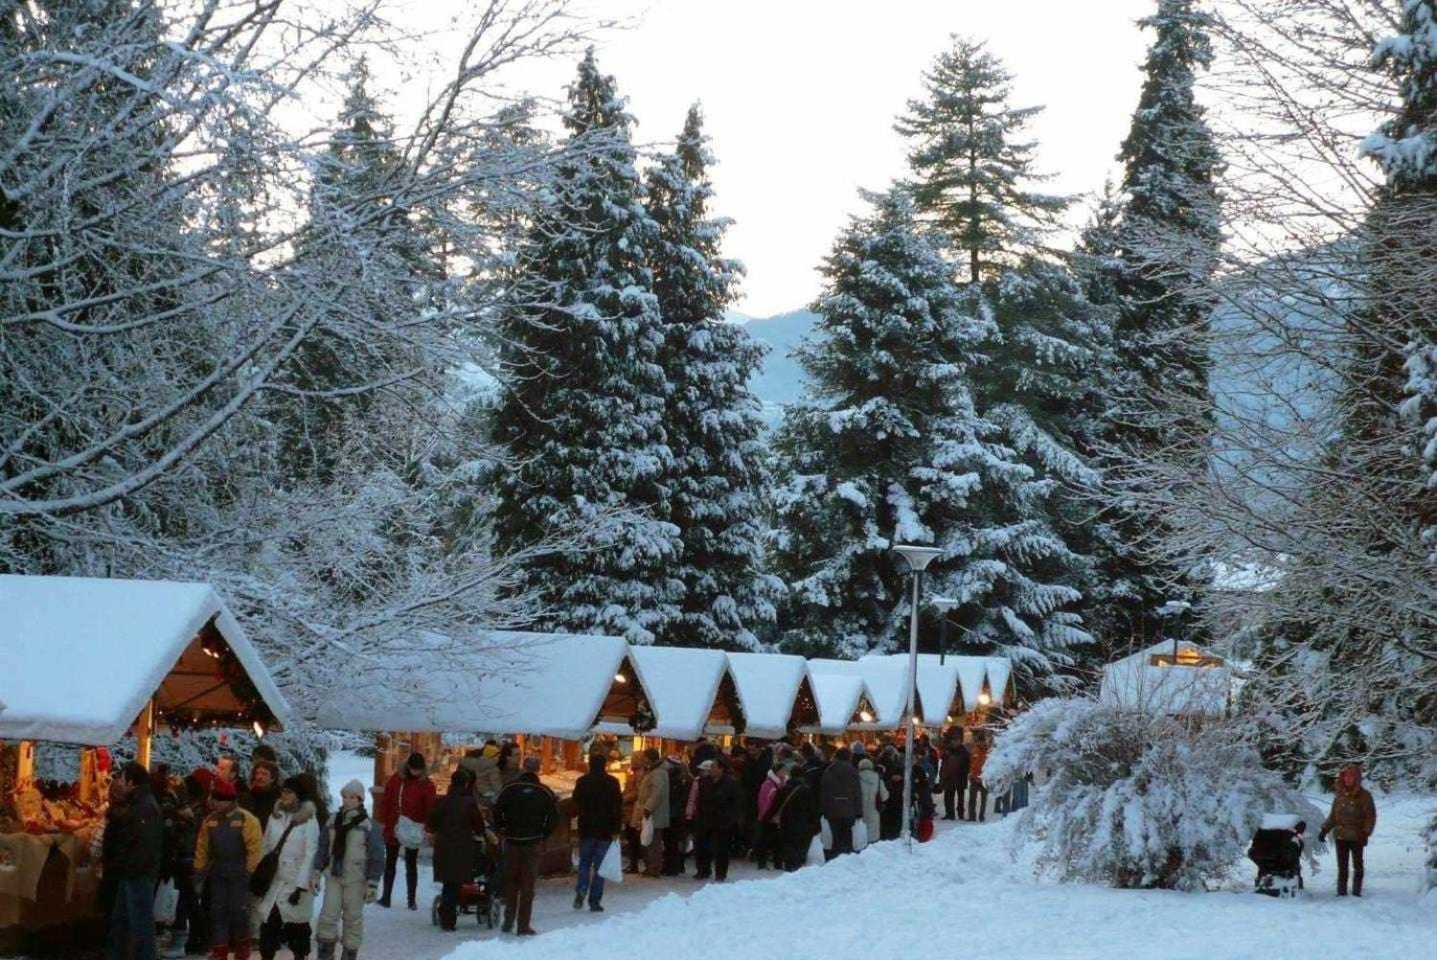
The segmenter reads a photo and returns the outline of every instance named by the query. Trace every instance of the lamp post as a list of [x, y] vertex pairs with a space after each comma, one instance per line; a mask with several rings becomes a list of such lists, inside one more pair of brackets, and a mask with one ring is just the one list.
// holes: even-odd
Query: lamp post
[[934, 559], [943, 553], [940, 549], [933, 547], [895, 544], [894, 550], [903, 557], [913, 578], [908, 673], [905, 713], [905, 741], [903, 799], [901, 826], [901, 835], [906, 837], [910, 850], [912, 845], [911, 828], [912, 774], [913, 763], [914, 721], [916, 693], [918, 618], [922, 572]]
[[932, 605], [938, 610], [940, 618], [940, 665], [946, 663], [946, 654], [948, 643], [948, 630], [949, 624], [947, 616], [952, 609], [959, 605], [959, 601], [952, 598], [934, 596], [931, 600]]

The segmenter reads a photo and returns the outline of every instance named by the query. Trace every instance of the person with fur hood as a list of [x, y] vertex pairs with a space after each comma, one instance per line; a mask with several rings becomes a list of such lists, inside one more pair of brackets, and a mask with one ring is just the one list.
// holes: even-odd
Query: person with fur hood
[[1329, 814], [1319, 832], [1319, 840], [1324, 841], [1330, 832], [1335, 838], [1338, 867], [1336, 880], [1338, 896], [1347, 896], [1350, 864], [1352, 895], [1361, 898], [1364, 875], [1364, 849], [1375, 828], [1377, 816], [1373, 799], [1369, 791], [1361, 785], [1360, 766], [1348, 763], [1340, 772], [1335, 785], [1334, 797]]
[[356, 960], [363, 941], [363, 907], [377, 899], [378, 883], [384, 871], [386, 853], [382, 825], [368, 815], [364, 807], [365, 787], [357, 780], [351, 780], [341, 789], [341, 808], [332, 819], [324, 841], [328, 845], [323, 900], [317, 926], [318, 960], [333, 960], [337, 942], [343, 942], [343, 960]]
[[283, 780], [272, 814], [265, 825], [262, 856], [277, 852], [277, 867], [265, 893], [259, 900], [255, 917], [259, 930], [259, 950], [262, 960], [273, 960], [282, 944], [287, 945], [296, 960], [305, 960], [310, 953], [312, 903], [311, 878], [319, 840], [319, 831], [315, 805], [303, 783], [297, 776]]
[[881, 811], [889, 800], [888, 791], [883, 779], [870, 758], [865, 757], [858, 762], [861, 797], [862, 817], [869, 843], [878, 842], [882, 836], [881, 821]]
[[473, 793], [480, 807], [486, 809], [490, 808], [505, 785], [499, 765], [499, 746], [491, 742], [480, 750], [470, 750], [459, 762], [459, 768], [466, 770], [474, 777]]

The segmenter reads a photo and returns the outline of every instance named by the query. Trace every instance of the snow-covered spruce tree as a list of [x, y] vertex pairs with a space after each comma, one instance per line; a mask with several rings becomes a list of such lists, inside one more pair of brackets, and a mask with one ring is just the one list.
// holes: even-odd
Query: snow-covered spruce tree
[[984, 779], [997, 792], [1029, 773], [1044, 770], [1046, 778], [1017, 820], [1014, 845], [1037, 844], [1037, 867], [1065, 881], [1106, 883], [1118, 887], [1201, 889], [1206, 880], [1222, 881], [1243, 856], [1265, 813], [1296, 813], [1314, 829], [1323, 816], [1301, 794], [1287, 786], [1279, 775], [1264, 768], [1256, 751], [1219, 724], [1191, 724], [1153, 711], [1120, 709], [1085, 699], [1050, 698], [1025, 711], [1002, 732], [984, 768]]
[[496, 520], [500, 545], [511, 550], [541, 542], [558, 531], [600, 525], [584, 545], [528, 560], [525, 586], [539, 596], [544, 626], [621, 635], [638, 644], [669, 638], [680, 616], [683, 586], [675, 568], [683, 550], [678, 530], [671, 522], [675, 459], [663, 424], [670, 388], [660, 361], [665, 334], [650, 264], [659, 229], [646, 209], [629, 130], [632, 122], [611, 78], [600, 73], [591, 51], [581, 62], [564, 119], [573, 149], [558, 168], [551, 196], [536, 214], [517, 259], [517, 277], [499, 332], [508, 388], [496, 417], [496, 438], [506, 445], [512, 466], [500, 478]]
[[909, 152], [915, 202], [921, 217], [935, 228], [962, 260], [970, 284], [989, 276], [1019, 253], [1037, 248], [1069, 203], [1066, 198], [1039, 193], [1031, 186], [1042, 178], [1033, 169], [1034, 142], [1022, 139], [1025, 128], [1042, 107], [1015, 108], [1008, 103], [1012, 76], [982, 42], [954, 36], [951, 50], [941, 53], [923, 77], [925, 98], [909, 102], [907, 114], [896, 123], [896, 130], [914, 143]]
[[759, 636], [773, 624], [783, 584], [766, 571], [765, 495], [768, 482], [759, 405], [748, 384], [761, 362], [764, 349], [738, 326], [724, 321], [724, 311], [732, 302], [742, 265], [721, 257], [718, 250], [728, 221], [712, 216], [709, 207], [713, 190], [706, 171], [711, 162], [697, 105], [690, 110], [674, 153], [662, 157], [647, 173], [648, 208], [659, 229], [651, 257], [654, 287], [665, 328], [660, 361], [670, 385], [664, 422], [674, 456], [670, 521], [678, 528], [683, 547], [676, 574], [685, 584], [680, 619], [662, 641], [676, 645], [748, 650], [759, 647]]
[[1097, 303], [1113, 308], [1112, 358], [1102, 382], [1103, 402], [1095, 432], [1094, 464], [1105, 472], [1092, 551], [1097, 568], [1084, 610], [1087, 621], [1112, 646], [1150, 644], [1164, 627], [1157, 611], [1168, 600], [1194, 600], [1189, 564], [1167, 555], [1169, 518], [1152, 506], [1154, 497], [1135, 496], [1130, 486], [1146, 482], [1148, 464], [1180, 458], [1195, 476], [1206, 470], [1207, 445], [1200, 442], [1208, 409], [1208, 359], [1202, 330], [1215, 302], [1210, 287], [1222, 238], [1219, 197], [1215, 185], [1224, 165], [1195, 93], [1196, 72], [1210, 65], [1209, 19], [1196, 0], [1158, 0], [1156, 12], [1139, 23], [1154, 34], [1143, 67], [1145, 77], [1137, 109], [1119, 154], [1124, 173], [1105, 237], [1092, 237], [1104, 249], [1086, 265], [1097, 274], [1087, 284]]

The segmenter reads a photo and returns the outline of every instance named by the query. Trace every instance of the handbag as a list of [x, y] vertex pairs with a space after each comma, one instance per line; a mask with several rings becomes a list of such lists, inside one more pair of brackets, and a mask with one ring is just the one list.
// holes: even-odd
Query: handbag
[[[395, 837], [399, 844], [408, 850], [417, 850], [425, 845], [425, 830], [424, 825], [400, 813], [394, 831]], [[401, 810], [404, 787], [402, 783], [396, 807]]]
[[650, 846], [654, 840], [655, 829], [652, 821], [652, 817], [646, 816], [643, 821], [640, 833], [640, 845], [646, 847]]
[[252, 896], [262, 898], [266, 895], [277, 873], [280, 853], [295, 824], [292, 822], [286, 826], [276, 847], [261, 858], [249, 880], [249, 889]]
[[852, 830], [852, 847], [855, 852], [863, 850], [869, 844], [869, 838], [865, 820], [860, 819], [854, 822]]
[[611, 841], [598, 868], [598, 876], [609, 882], [622, 884], [623, 880], [622, 859], [619, 843]]
[[173, 880], [166, 880], [158, 886], [155, 893], [153, 914], [155, 923], [166, 924], [174, 924], [178, 901], [178, 890]]

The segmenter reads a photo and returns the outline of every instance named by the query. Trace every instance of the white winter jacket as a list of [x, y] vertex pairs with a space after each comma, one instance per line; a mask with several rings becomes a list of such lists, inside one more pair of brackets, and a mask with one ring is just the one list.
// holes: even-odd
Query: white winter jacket
[[265, 826], [263, 852], [267, 854], [278, 846], [286, 828], [293, 818], [295, 825], [290, 832], [279, 855], [276, 874], [257, 910], [258, 921], [262, 922], [268, 917], [273, 907], [278, 906], [281, 919], [287, 923], [308, 923], [311, 919], [314, 898], [302, 895], [297, 905], [291, 905], [288, 900], [295, 889], [309, 891], [314, 861], [319, 841], [319, 832], [314, 804], [305, 801], [293, 813], [282, 810], [277, 806]]
[[869, 759], [865, 758], [859, 764], [859, 774], [861, 790], [862, 814], [870, 844], [879, 840], [881, 820], [879, 806], [888, 800], [888, 791], [880, 776]]

